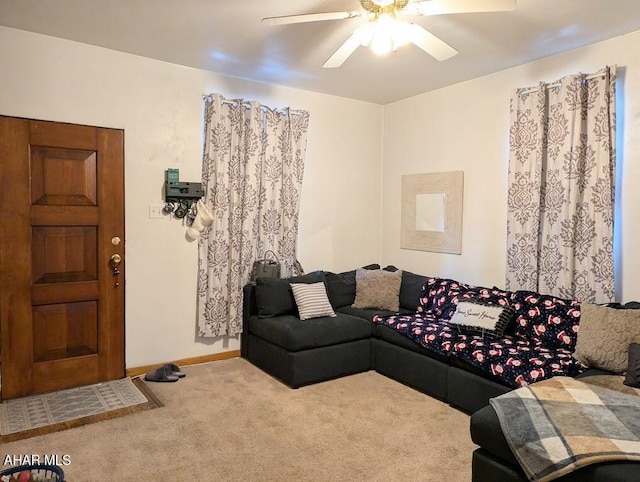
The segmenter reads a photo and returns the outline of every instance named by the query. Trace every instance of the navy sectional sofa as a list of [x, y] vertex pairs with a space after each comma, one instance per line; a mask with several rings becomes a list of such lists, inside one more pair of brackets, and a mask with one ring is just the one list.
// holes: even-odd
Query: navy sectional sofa
[[[243, 334], [241, 341], [241, 355], [255, 365], [293, 388], [365, 371], [373, 370], [445, 402], [472, 415], [471, 424], [472, 440], [481, 447], [473, 453], [473, 482], [527, 480], [509, 449], [489, 400], [514, 389], [514, 385], [488, 370], [487, 359], [495, 350], [495, 341], [457, 336], [458, 343], [477, 343], [473, 350], [461, 349], [459, 355], [441, 348], [454, 346], [446, 341], [449, 331], [438, 332], [432, 345], [417, 342], [419, 337], [411, 337], [410, 329], [400, 330], [398, 326], [423, 315], [425, 304], [437, 300], [439, 304], [430, 306], [429, 312], [445, 316], [459, 296], [487, 296], [497, 302], [507, 293], [495, 289], [482, 288], [461, 284], [467, 294], [452, 290], [452, 281], [435, 278], [444, 296], [434, 289], [428, 294], [426, 283], [434, 283], [434, 279], [406, 271], [402, 272], [399, 313], [377, 310], [352, 308], [356, 290], [356, 270], [339, 274], [317, 271], [301, 277], [286, 279], [262, 278], [244, 287]], [[523, 315], [518, 318], [521, 325], [514, 328], [518, 334], [533, 338], [536, 344], [554, 345], [541, 353], [536, 352], [531, 355], [543, 357], [546, 351], [566, 353], [569, 348], [561, 343], [575, 343], [575, 334], [563, 324], [539, 326], [532, 323], [536, 314], [525, 305], [535, 293], [510, 294], [512, 303], [522, 305]], [[324, 281], [328, 296], [337, 316], [299, 320], [289, 281], [308, 283]], [[638, 463], [597, 464], [558, 479], [562, 481], [631, 481]], [[585, 370], [577, 365], [562, 374], [588, 376], [594, 370]], [[565, 315], [572, 316], [573, 306], [566, 306]], [[507, 343], [518, 338], [512, 331]], [[366, 269], [380, 269], [379, 265], [368, 265]], [[506, 364], [511, 360], [503, 356], [500, 360]], [[480, 364], [471, 354], [485, 360]], [[543, 360], [548, 371], [551, 363]], [[419, 324], [421, 329], [430, 324]], [[431, 300], [423, 299], [430, 294]]]
[[[294, 301], [287, 287], [288, 280], [263, 278], [244, 287], [243, 332], [241, 347], [241, 355], [266, 372], [294, 388], [368, 370], [374, 370], [452, 405], [470, 414], [486, 405], [489, 399], [511, 390], [509, 386], [463, 361], [444, 356], [424, 347], [383, 324], [372, 322], [375, 316], [392, 316], [395, 312], [352, 308], [355, 292], [355, 271], [342, 273], [316, 272], [291, 280], [298, 282], [325, 281], [329, 299], [337, 314], [335, 318], [326, 317], [306, 320], [303, 324], [296, 315]], [[400, 314], [409, 315], [415, 313], [420, 301], [422, 288], [428, 277], [403, 271], [400, 293]], [[379, 265], [368, 265], [368, 269], [379, 269]]]

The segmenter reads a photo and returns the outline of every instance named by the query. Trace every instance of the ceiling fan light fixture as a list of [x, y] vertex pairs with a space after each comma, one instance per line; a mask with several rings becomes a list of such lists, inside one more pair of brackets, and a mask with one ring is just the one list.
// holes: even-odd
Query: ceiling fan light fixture
[[373, 52], [377, 55], [385, 55], [389, 53], [393, 50], [395, 50], [393, 40], [390, 36], [377, 34], [373, 38], [371, 42], [371, 48]]
[[368, 24], [367, 39], [367, 43], [360, 43], [364, 46], [370, 46], [373, 52], [378, 55], [385, 55], [392, 51], [396, 51], [399, 47], [409, 42], [409, 37], [406, 31], [406, 23], [397, 20], [393, 14], [382, 13]]
[[394, 4], [395, 2], [395, 0], [372, 0], [372, 2], [380, 7], [385, 8], [383, 7], [388, 7]]
[[376, 33], [383, 33], [387, 35], [392, 35], [395, 29], [396, 23], [395, 17], [387, 13], [383, 13], [377, 16], [374, 22]]
[[410, 37], [406, 27], [407, 27], [407, 24], [403, 22], [397, 22], [396, 28], [393, 35], [394, 51], [399, 47], [403, 46], [410, 43]]

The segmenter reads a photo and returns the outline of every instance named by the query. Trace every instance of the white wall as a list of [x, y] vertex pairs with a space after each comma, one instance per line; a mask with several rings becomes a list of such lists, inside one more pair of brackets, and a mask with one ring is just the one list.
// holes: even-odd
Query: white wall
[[225, 337], [209, 341], [196, 339], [196, 284], [197, 244], [186, 242], [182, 223], [174, 219], [149, 220], [149, 203], [160, 203], [165, 168], [179, 167], [181, 181], [200, 181], [202, 140], [202, 94], [217, 92], [227, 96], [258, 100], [273, 107], [289, 106], [310, 111], [310, 122], [300, 215], [299, 258], [307, 272], [317, 268], [341, 270], [379, 260], [379, 214], [381, 153], [380, 142], [371, 142], [371, 133], [382, 132], [383, 106], [288, 88], [245, 81], [78, 43], [0, 27], [0, 114], [125, 129], [126, 269], [126, 365], [130, 367], [239, 349], [239, 339]]
[[[508, 161], [509, 101], [511, 89], [536, 85], [540, 81], [554, 81], [565, 75], [580, 72], [594, 72], [606, 65], [618, 65], [619, 81], [619, 132], [618, 161], [622, 174], [618, 196], [622, 211], [616, 221], [622, 233], [620, 287], [618, 294], [622, 301], [640, 300], [640, 228], [639, 222], [640, 190], [635, 187], [640, 175], [640, 31], [621, 37], [418, 96], [385, 106], [384, 116], [381, 233], [381, 261], [423, 274], [444, 276], [475, 284], [504, 286], [506, 231], [506, 194]], [[463, 246], [461, 255], [440, 254], [400, 249], [400, 192], [401, 174], [464, 170]]]

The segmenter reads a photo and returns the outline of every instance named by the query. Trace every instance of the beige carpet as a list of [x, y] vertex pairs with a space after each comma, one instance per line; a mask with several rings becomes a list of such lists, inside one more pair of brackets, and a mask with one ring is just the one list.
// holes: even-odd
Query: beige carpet
[[152, 384], [153, 392], [166, 405], [162, 408], [25, 440], [2, 444], [0, 455], [47, 454], [68, 455], [71, 463], [63, 469], [70, 482], [109, 480], [128, 481], [152, 480], [191, 481], [469, 481], [471, 477], [471, 454], [475, 446], [469, 438], [469, 416], [427, 396], [372, 371], [294, 390], [287, 387], [242, 359], [233, 359], [184, 368], [188, 376], [176, 383]]

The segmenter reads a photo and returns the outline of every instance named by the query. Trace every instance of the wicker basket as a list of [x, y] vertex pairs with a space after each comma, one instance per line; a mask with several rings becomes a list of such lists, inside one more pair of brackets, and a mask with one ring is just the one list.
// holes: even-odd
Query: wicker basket
[[13, 467], [0, 472], [0, 482], [7, 482], [21, 479], [18, 478], [21, 473], [26, 472], [31, 475], [31, 478], [25, 480], [32, 480], [36, 482], [64, 482], [64, 471], [59, 467], [55, 465], [37, 464], [30, 464]]

